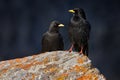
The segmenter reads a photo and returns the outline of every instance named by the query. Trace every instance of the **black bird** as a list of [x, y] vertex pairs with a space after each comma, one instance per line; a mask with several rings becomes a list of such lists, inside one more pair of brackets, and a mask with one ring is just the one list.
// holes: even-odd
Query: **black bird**
[[70, 13], [73, 13], [73, 15], [71, 19], [69, 24], [68, 29], [70, 40], [72, 44], [71, 48], [69, 49], [70, 53], [74, 47], [75, 51], [82, 53], [88, 56], [88, 43], [90, 31], [91, 27], [89, 23], [86, 19], [86, 16], [84, 10], [80, 8], [74, 8], [73, 10], [69, 10]]
[[63, 50], [64, 48], [64, 46], [63, 39], [60, 33], [59, 32], [59, 28], [64, 27], [64, 25], [59, 23], [58, 21], [52, 21], [50, 25], [49, 30], [47, 32], [43, 34], [42, 41], [42, 48], [41, 52], [46, 52], [50, 51]]

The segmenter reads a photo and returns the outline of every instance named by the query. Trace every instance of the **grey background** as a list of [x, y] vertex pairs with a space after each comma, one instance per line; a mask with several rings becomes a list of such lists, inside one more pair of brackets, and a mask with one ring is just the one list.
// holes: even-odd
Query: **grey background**
[[66, 26], [59, 31], [61, 32], [63, 37], [64, 37], [65, 49], [69, 49], [70, 45], [68, 37], [67, 29], [67, 25], [72, 15], [68, 12], [69, 9], [73, 9], [75, 7], [79, 7], [84, 9], [86, 13], [87, 19], [90, 23], [92, 28], [90, 36], [90, 43], [89, 47], [90, 47], [89, 53], [89, 57], [94, 65], [96, 67], [105, 75], [108, 80], [119, 80], [120, 76], [120, 47], [120, 34], [119, 36], [120, 30], [120, 1], [118, 0], [0, 0], [0, 60], [6, 60], [21, 57], [37, 54], [41, 49], [41, 37], [43, 33], [47, 30], [51, 21], [56, 20], [60, 21], [62, 23]]

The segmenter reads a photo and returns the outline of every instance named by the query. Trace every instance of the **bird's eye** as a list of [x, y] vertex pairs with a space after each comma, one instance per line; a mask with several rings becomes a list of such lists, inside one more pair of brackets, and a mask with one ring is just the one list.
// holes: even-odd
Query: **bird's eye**
[[56, 28], [58, 25], [59, 24], [55, 24]]

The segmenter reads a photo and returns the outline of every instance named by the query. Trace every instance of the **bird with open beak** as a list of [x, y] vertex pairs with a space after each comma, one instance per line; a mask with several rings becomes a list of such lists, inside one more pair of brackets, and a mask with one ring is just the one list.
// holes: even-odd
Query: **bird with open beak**
[[64, 26], [64, 25], [57, 21], [52, 21], [50, 25], [49, 30], [45, 33], [43, 34], [42, 39], [42, 48], [41, 52], [46, 52], [50, 51], [63, 50], [64, 48], [64, 46], [63, 39], [60, 33], [59, 32], [59, 28], [65, 27]]
[[80, 53], [82, 53], [88, 56], [88, 43], [90, 31], [91, 27], [89, 23], [86, 19], [86, 16], [84, 10], [80, 8], [75, 8], [71, 10], [68, 11], [73, 14], [72, 18], [70, 20], [68, 27], [69, 37], [72, 45], [70, 49], [69, 48], [70, 53], [73, 49], [74, 47], [74, 50]]

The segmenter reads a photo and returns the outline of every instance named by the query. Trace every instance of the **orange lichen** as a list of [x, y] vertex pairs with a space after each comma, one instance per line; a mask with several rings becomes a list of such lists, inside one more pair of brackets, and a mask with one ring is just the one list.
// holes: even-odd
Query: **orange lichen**
[[87, 70], [88, 69], [82, 66], [75, 65], [72, 69], [77, 72], [86, 72]]
[[8, 63], [9, 61], [10, 65], [15, 65], [12, 63], [16, 62], [13, 60], [9, 60]]
[[35, 61], [29, 64], [17, 64], [16, 67], [27, 70], [28, 69], [33, 65], [37, 65], [43, 63], [41, 62]]
[[36, 61], [34, 61], [30, 64], [34, 65], [38, 65], [39, 63], [39, 65], [44, 63], [42, 62], [41, 62], [34, 60]]
[[[4, 69], [1, 71], [0, 72], [4, 74], [5, 73], [6, 73], [8, 69]], [[1, 77], [1, 73], [0, 75]]]
[[83, 59], [79, 58], [78, 59], [78, 63], [82, 64], [84, 61]]
[[54, 72], [58, 69], [55, 67], [53, 67], [49, 69], [50, 72]]
[[51, 66], [46, 68], [45, 67], [44, 72], [49, 73], [53, 73], [57, 71], [57, 67], [53, 66]]
[[49, 62], [49, 59], [48, 58], [44, 58], [46, 59], [42, 60], [42, 63], [45, 64]]
[[85, 56], [81, 57], [83, 58], [79, 58], [78, 57], [77, 62], [81, 64], [84, 62], [86, 62], [84, 61], [88, 58]]
[[[48, 58], [46, 58], [41, 61], [42, 62], [36, 61], [36, 60], [29, 64], [25, 64], [19, 63], [22, 61], [19, 59], [15, 59], [16, 62], [20, 64], [15, 65], [16, 67], [21, 68], [27, 70], [28, 69], [33, 65], [44, 64], [48, 63]], [[26, 61], [28, 60], [26, 59], [25, 59]], [[13, 61], [10, 62], [13, 63]], [[12, 67], [13, 67], [13, 66], [12, 65]]]
[[33, 64], [25, 64], [27, 65], [22, 65], [22, 67], [21, 68], [26, 70], [30, 68], [32, 65]]
[[84, 75], [81, 77], [76, 79], [79, 80], [98, 80], [98, 76], [95, 74], [89, 73], [91, 74]]
[[2, 69], [5, 64], [4, 63], [0, 65], [0, 69], [1, 67]]
[[15, 60], [17, 63], [21, 63], [21, 59], [17, 58], [19, 59], [15, 59]]
[[66, 73], [64, 73], [60, 75], [56, 80], [65, 80], [66, 77], [67, 79], [68, 74]]
[[32, 74], [32, 79], [29, 80], [35, 80], [35, 74]]

